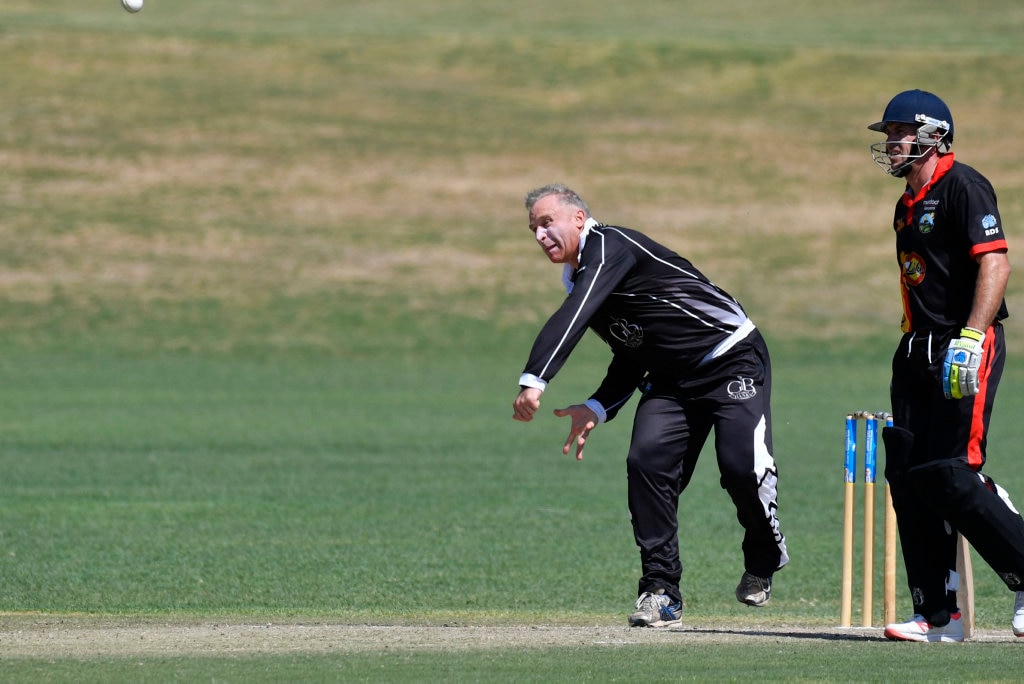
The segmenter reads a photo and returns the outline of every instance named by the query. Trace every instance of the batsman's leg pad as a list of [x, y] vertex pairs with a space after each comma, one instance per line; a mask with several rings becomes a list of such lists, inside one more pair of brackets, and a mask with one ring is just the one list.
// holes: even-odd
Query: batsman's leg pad
[[985, 503], [991, 499], [993, 493], [978, 477], [977, 473], [967, 464], [952, 458], [921, 464], [908, 469], [907, 478], [924, 502], [956, 527], [961, 520], [979, 514], [986, 508]]
[[883, 428], [882, 436], [886, 454], [885, 468], [884, 470], [886, 479], [893, 480], [904, 473], [910, 460], [914, 439], [913, 433], [903, 428], [893, 426]]
[[966, 537], [973, 547], [1003, 580], [1010, 589], [1015, 591], [1024, 590], [1024, 520], [1003, 495], [966, 463], [960, 460], [950, 459], [923, 464], [909, 469], [907, 476], [921, 499], [947, 520]]
[[986, 513], [997, 499], [1002, 509], [1007, 507], [972, 467], [961, 461], [953, 459], [946, 459], [922, 464], [909, 468], [906, 475], [922, 500], [958, 528], [962, 519]]
[[977, 474], [988, 489], [998, 495], [1003, 501], [1007, 507], [1015, 513], [1019, 515], [1020, 513], [1011, 500], [1007, 491], [995, 482], [991, 477], [979, 472]]

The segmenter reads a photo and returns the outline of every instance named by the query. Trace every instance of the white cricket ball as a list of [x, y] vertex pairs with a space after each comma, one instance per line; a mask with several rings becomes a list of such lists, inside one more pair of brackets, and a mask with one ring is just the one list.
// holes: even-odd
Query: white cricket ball
[[131, 13], [135, 13], [139, 11], [143, 8], [144, 0], [121, 0], [121, 3], [124, 9]]

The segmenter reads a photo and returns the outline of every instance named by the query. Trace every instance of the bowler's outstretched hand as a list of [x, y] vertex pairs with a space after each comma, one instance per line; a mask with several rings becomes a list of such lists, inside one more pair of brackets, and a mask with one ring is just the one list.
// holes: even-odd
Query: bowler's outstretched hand
[[582, 460], [585, 443], [591, 431], [598, 423], [598, 416], [593, 410], [584, 404], [570, 405], [563, 409], [555, 409], [554, 414], [559, 417], [571, 416], [572, 423], [568, 437], [563, 447], [563, 454], [569, 454], [573, 444], [576, 444], [576, 460]]

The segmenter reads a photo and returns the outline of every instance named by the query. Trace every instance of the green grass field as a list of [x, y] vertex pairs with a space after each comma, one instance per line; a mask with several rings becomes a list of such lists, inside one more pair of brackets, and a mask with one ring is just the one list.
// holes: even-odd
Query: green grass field
[[[518, 649], [512, 645], [448, 652], [282, 653], [6, 657], [2, 635], [55, 624], [325, 623], [347, 625], [619, 625], [631, 607], [639, 568], [624, 498], [628, 415], [594, 433], [582, 464], [559, 454], [566, 427], [548, 411], [585, 397], [602, 375], [608, 357], [598, 341], [587, 340], [545, 395], [545, 415], [529, 426], [510, 420], [516, 381], [536, 330], [560, 299], [558, 273], [531, 243], [520, 198], [533, 186], [564, 180], [584, 194], [598, 218], [639, 228], [676, 247], [744, 303], [773, 348], [781, 516], [793, 561], [777, 578], [771, 608], [755, 613], [731, 595], [740, 573], [739, 528], [708, 453], [681, 505], [687, 620], [727, 631], [833, 628], [839, 617], [843, 414], [852, 409], [886, 409], [889, 356], [897, 338], [900, 309], [889, 216], [901, 186], [873, 166], [867, 129], [893, 93], [912, 86], [933, 89], [948, 101], [957, 123], [957, 157], [985, 172], [997, 189], [1016, 269], [1024, 210], [1021, 5], [1002, 0], [971, 10], [956, 2], [869, 1], [842, 7], [804, 1], [777, 3], [770, 15], [756, 2], [652, 2], [597, 10], [580, 0], [489, 5], [468, 0], [279, 3], [268, 0], [152, 0], [131, 16], [114, 0], [6, 0], [0, 11], [0, 169], [0, 679], [7, 681], [215, 680], [230, 681], [761, 679], [773, 680], [1016, 679], [1024, 662], [1020, 642], [917, 648], [869, 639], [766, 639], [694, 646], [683, 633], [677, 642]], [[989, 472], [1023, 503], [1024, 287], [1015, 276], [1009, 295], [1011, 352], [991, 435]], [[977, 624], [984, 630], [1008, 630], [1012, 597], [976, 556]], [[910, 607], [900, 574], [900, 612]]]

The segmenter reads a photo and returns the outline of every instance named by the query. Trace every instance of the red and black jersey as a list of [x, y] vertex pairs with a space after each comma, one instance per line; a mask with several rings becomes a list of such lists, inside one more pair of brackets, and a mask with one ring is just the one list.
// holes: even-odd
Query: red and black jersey
[[589, 326], [611, 347], [614, 355], [604, 380], [592, 397], [608, 411], [609, 417], [629, 398], [646, 373], [666, 381], [686, 378], [705, 361], [719, 357], [755, 329], [737, 300], [708, 280], [692, 263], [638, 231], [591, 222], [586, 229], [577, 270], [568, 269], [568, 297], [542, 328], [534, 344], [519, 384], [542, 388], [558, 372]]
[[[941, 157], [931, 180], [915, 196], [909, 187], [896, 206], [894, 224], [904, 310], [902, 327], [905, 332], [964, 327], [971, 310], [979, 267], [976, 259], [984, 253], [1008, 249], [997, 206], [995, 191], [987, 179], [971, 167], [955, 161], [953, 153]], [[1000, 321], [1008, 316], [1004, 300], [996, 317]]]

